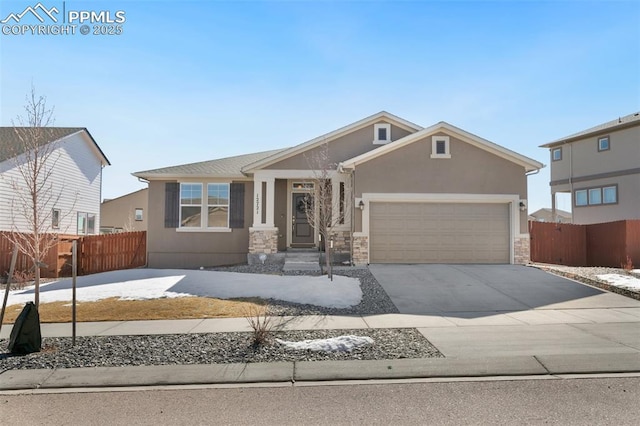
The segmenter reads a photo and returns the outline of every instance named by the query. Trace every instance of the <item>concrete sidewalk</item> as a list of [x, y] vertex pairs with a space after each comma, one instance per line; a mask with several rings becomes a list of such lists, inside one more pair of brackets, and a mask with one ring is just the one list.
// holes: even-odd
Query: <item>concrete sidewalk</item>
[[[373, 361], [330, 361], [128, 367], [82, 368], [47, 370], [11, 370], [0, 373], [0, 390], [22, 389], [235, 383], [313, 381], [334, 380], [539, 375], [640, 372], [640, 308], [618, 308], [614, 309], [538, 309], [477, 315], [472, 312], [436, 315], [416, 315], [394, 314], [367, 316], [307, 316], [278, 318], [280, 329], [287, 330], [394, 328], [416, 328], [444, 354], [445, 358], [409, 359]], [[78, 323], [78, 336], [170, 334], [251, 331], [245, 318], [160, 321], [134, 321]], [[71, 324], [42, 324], [43, 337], [62, 337], [71, 335]], [[12, 327], [4, 325], [0, 337], [7, 338]]]

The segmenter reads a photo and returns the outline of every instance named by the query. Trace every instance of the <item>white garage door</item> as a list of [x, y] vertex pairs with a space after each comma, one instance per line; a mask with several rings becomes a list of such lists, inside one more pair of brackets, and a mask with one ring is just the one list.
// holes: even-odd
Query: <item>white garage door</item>
[[371, 202], [370, 207], [370, 263], [510, 263], [509, 204], [445, 203], [423, 203]]

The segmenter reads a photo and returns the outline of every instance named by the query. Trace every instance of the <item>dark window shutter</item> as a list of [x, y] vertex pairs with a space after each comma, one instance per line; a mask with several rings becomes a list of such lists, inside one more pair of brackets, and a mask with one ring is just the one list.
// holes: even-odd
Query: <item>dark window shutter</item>
[[179, 194], [180, 184], [177, 182], [166, 182], [165, 185], [165, 228], [178, 228], [179, 224]]
[[245, 183], [231, 183], [230, 186], [230, 228], [244, 228], [244, 209], [245, 187]]

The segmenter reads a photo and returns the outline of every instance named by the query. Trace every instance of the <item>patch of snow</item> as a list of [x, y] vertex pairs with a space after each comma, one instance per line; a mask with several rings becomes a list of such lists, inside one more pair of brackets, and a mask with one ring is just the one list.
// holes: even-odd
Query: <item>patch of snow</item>
[[356, 348], [361, 346], [374, 344], [374, 340], [371, 337], [364, 336], [347, 335], [349, 336], [341, 336], [333, 338], [323, 339], [308, 340], [293, 342], [276, 339], [277, 342], [293, 350], [305, 350], [331, 352], [349, 352]]
[[635, 269], [631, 270], [631, 272], [636, 274], [640, 274], [640, 269]]
[[640, 291], [640, 279], [634, 277], [617, 274], [605, 274], [601, 275], [597, 275], [598, 278], [607, 282], [617, 287], [631, 290]]
[[[284, 276], [212, 271], [184, 270], [132, 269], [121, 271], [114, 271], [80, 277], [77, 280], [77, 298], [79, 302], [95, 301], [114, 297], [124, 300], [138, 300], [198, 296], [224, 299], [254, 297], [287, 301], [297, 303], [336, 308], [345, 308], [356, 305], [362, 300], [362, 293], [358, 279], [335, 275], [333, 282], [323, 276]], [[71, 278], [40, 285], [40, 302], [71, 301], [72, 285]], [[34, 287], [30, 286], [23, 289], [10, 291], [8, 304], [23, 304], [34, 299]], [[0, 297], [4, 297], [4, 290], [0, 290]]]

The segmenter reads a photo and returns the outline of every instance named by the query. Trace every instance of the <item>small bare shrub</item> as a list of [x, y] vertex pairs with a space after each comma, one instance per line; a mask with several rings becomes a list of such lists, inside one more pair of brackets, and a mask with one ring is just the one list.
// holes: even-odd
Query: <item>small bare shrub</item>
[[252, 344], [254, 347], [258, 347], [267, 343], [269, 339], [273, 326], [272, 320], [268, 315], [268, 306], [264, 306], [262, 311], [258, 306], [251, 306], [246, 311], [245, 315], [244, 315], [253, 331]]
[[15, 271], [12, 278], [11, 283], [11, 288], [16, 289], [23, 289], [29, 283], [33, 282], [35, 278], [35, 273], [28, 271]]
[[625, 270], [627, 272], [629, 272], [634, 269], [634, 266], [631, 258], [627, 254], [626, 261], [621, 263], [621, 268]]

